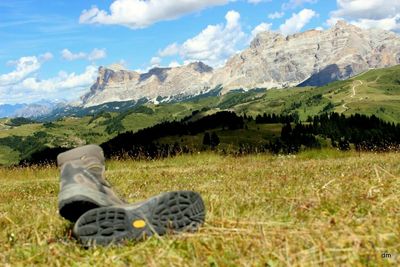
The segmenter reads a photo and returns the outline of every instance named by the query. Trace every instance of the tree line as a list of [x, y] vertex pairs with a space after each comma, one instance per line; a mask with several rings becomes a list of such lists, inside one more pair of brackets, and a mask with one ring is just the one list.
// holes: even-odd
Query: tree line
[[188, 117], [184, 118], [180, 121], [166, 121], [151, 127], [140, 130], [135, 133], [131, 131], [120, 134], [114, 138], [102, 144], [101, 144], [106, 156], [110, 157], [123, 155], [133, 157], [145, 157], [152, 158], [156, 155], [174, 155], [179, 152], [188, 152], [192, 149], [188, 147], [181, 147], [176, 143], [169, 145], [164, 145], [157, 144], [156, 140], [157, 140], [163, 137], [172, 136], [195, 135], [206, 131], [212, 129], [220, 128], [224, 130], [229, 130], [242, 129], [244, 126], [244, 121], [243, 117], [237, 115], [233, 112], [224, 111], [203, 117], [195, 121], [190, 121]]
[[[193, 112], [193, 114], [179, 121], [168, 121], [134, 132], [130, 131], [120, 134], [101, 145], [107, 158], [118, 158], [122, 157], [150, 159], [168, 157], [180, 154], [197, 152], [195, 148], [175, 141], [178, 137], [204, 134], [201, 143], [205, 149], [210, 148], [222, 153], [227, 152], [219, 148], [221, 141], [215, 131], [231, 131], [239, 129], [247, 129], [249, 123], [264, 124], [282, 124], [280, 135], [267, 140], [263, 144], [255, 145], [246, 143], [236, 144], [236, 150], [229, 152], [239, 155], [253, 153], [296, 153], [304, 149], [318, 149], [322, 147], [322, 142], [340, 150], [355, 149], [361, 151], [381, 151], [400, 150], [400, 125], [384, 121], [373, 115], [371, 116], [356, 114], [347, 117], [342, 114], [334, 113], [324, 114], [310, 117], [304, 122], [299, 121], [296, 115], [287, 115], [267, 114], [259, 115], [254, 118], [245, 114], [241, 116], [229, 111], [224, 111], [205, 116], [197, 120], [191, 120], [199, 112]], [[32, 154], [20, 163], [27, 164], [37, 164], [43, 162], [55, 162], [55, 154], [68, 148], [45, 148]], [[158, 140], [164, 137], [175, 137], [172, 143], [160, 144]]]

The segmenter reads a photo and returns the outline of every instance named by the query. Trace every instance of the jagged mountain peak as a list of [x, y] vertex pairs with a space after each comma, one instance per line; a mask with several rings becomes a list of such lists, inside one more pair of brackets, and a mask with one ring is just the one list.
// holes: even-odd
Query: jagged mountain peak
[[112, 70], [116, 72], [117, 71], [119, 71], [128, 70], [125, 68], [126, 67], [118, 63], [114, 63], [110, 65], [106, 68]]
[[263, 32], [259, 32], [253, 39], [250, 44], [250, 48], [252, 48], [254, 49], [261, 46], [263, 44], [267, 42], [274, 41], [281, 39], [284, 39], [284, 36], [281, 34], [276, 32], [268, 31], [261, 31]]
[[172, 69], [168, 67], [155, 67], [151, 69], [146, 73], [142, 73], [140, 76], [139, 82], [144, 81], [154, 76], [160, 81], [162, 82], [166, 79], [168, 75], [168, 71], [169, 71]]
[[200, 73], [208, 72], [212, 72], [213, 70], [213, 68], [200, 61], [196, 61], [198, 62], [193, 62], [188, 65], [190, 67], [196, 71]]
[[134, 100], [146, 98], [150, 100], [159, 98], [168, 99], [172, 96], [178, 95], [182, 97], [189, 95], [196, 95], [210, 90], [208, 82], [212, 75], [214, 69], [201, 62], [194, 62], [183, 66], [175, 67], [155, 67], [144, 73], [140, 73], [132, 71], [123, 70], [117, 71], [104, 67], [99, 68], [99, 75], [95, 84], [91, 87], [90, 92], [85, 95], [81, 98], [85, 107], [102, 104], [108, 102]]
[[350, 28], [355, 29], [359, 29], [359, 28], [349, 23], [348, 23], [344, 20], [338, 20], [333, 27], [333, 29], [348, 29]]
[[232, 56], [222, 68], [214, 69], [199, 61], [177, 67], [158, 67], [141, 74], [136, 72], [124, 70], [117, 71], [105, 68], [99, 68], [99, 76], [89, 93], [82, 98], [84, 105], [96, 105], [113, 101], [137, 100], [144, 98], [155, 99], [159, 97], [168, 99], [184, 95], [195, 95], [206, 92], [219, 85], [223, 87], [222, 93], [235, 89], [268, 88], [276, 87], [280, 88], [299, 85], [322, 85], [336, 80], [348, 78], [371, 68], [378, 68], [392, 66], [400, 63], [400, 37], [392, 32], [374, 29], [366, 30], [342, 21], [338, 21], [335, 26], [327, 30], [311, 30], [286, 36], [272, 31], [261, 32], [253, 40], [248, 48], [239, 53]]
[[333, 28], [323, 31], [313, 30], [286, 36], [272, 32], [265, 32], [258, 34], [251, 44], [249, 48], [232, 57], [222, 69], [216, 70], [212, 82], [216, 84], [222, 84], [224, 88], [223, 92], [238, 88], [248, 89], [258, 87], [264, 88], [294, 86], [299, 84], [306, 85], [322, 85], [340, 79], [346, 79], [370, 68], [379, 68], [400, 64], [400, 39], [398, 35], [382, 30], [365, 30], [340, 20]]

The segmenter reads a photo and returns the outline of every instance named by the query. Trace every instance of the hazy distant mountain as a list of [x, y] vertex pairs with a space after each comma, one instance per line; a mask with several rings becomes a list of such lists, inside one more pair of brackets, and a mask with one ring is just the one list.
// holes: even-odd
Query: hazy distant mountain
[[9, 117], [13, 115], [16, 111], [25, 107], [27, 105], [25, 104], [3, 104], [1, 105], [0, 106], [0, 118]]
[[146, 73], [141, 74], [137, 72], [126, 70], [119, 66], [115, 65], [109, 68], [100, 67], [97, 80], [88, 93], [82, 97], [84, 107], [93, 106], [109, 102], [136, 100], [146, 98], [154, 101], [161, 100], [169, 101], [177, 97], [199, 95], [220, 85], [223, 87], [222, 93], [235, 89], [267, 88], [278, 87], [314, 85], [323, 85], [333, 81], [346, 79], [369, 69], [392, 66], [400, 63], [400, 37], [392, 32], [376, 29], [364, 30], [340, 20], [335, 26], [328, 30], [324, 31], [313, 30], [302, 33], [286, 36], [272, 32], [262, 32], [252, 41], [249, 48], [229, 59], [223, 67], [215, 70], [201, 62], [192, 63], [188, 65], [174, 68], [155, 68]]
[[46, 100], [41, 100], [35, 103], [27, 104], [14, 104], [12, 105], [8, 104], [0, 105], [0, 118], [5, 117], [18, 117], [33, 118], [37, 118], [51, 113], [54, 109], [59, 108], [66, 105], [67, 102], [64, 100], [58, 100], [54, 101]]

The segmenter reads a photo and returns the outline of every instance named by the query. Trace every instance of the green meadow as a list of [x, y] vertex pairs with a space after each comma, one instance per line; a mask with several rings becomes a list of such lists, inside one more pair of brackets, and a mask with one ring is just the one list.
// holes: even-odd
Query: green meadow
[[260, 266], [395, 266], [400, 264], [400, 231], [399, 224], [400, 202], [400, 153], [369, 153], [341, 152], [334, 150], [304, 152], [294, 156], [253, 155], [240, 157], [222, 156], [210, 152], [151, 161], [108, 161], [106, 175], [118, 193], [131, 203], [148, 198], [163, 191], [188, 189], [200, 192], [205, 200], [207, 212], [205, 225], [197, 232], [178, 235], [155, 236], [144, 242], [127, 242], [119, 246], [83, 248], [71, 236], [72, 225], [57, 214], [57, 196], [59, 189], [59, 173], [56, 167], [0, 168], [0, 265], [5, 266]]

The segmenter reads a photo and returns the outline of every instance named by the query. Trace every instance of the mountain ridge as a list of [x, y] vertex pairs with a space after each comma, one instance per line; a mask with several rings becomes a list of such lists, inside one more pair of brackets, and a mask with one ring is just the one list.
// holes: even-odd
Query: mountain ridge
[[[96, 82], [91, 86], [90, 91], [82, 97], [83, 105], [85, 107], [93, 106], [110, 102], [118, 101], [137, 100], [143, 98], [147, 98], [156, 103], [158, 97], [167, 98], [173, 95], [197, 95], [212, 89], [208, 83], [213, 69], [201, 62], [195, 62], [187, 65], [173, 68], [167, 67], [158, 67], [150, 69], [147, 73], [139, 73], [135, 71], [119, 70], [115, 70], [102, 67], [99, 68], [99, 75]], [[191, 83], [191, 88], [187, 88], [187, 83]]]
[[172, 100], [176, 95], [188, 97], [201, 94], [219, 86], [223, 87], [222, 94], [236, 89], [269, 88], [282, 88], [296, 86], [320, 86], [336, 80], [344, 80], [372, 68], [381, 68], [400, 64], [400, 37], [392, 32], [375, 29], [365, 30], [349, 24], [340, 20], [336, 25], [326, 31], [312, 30], [287, 36], [274, 32], [261, 32], [253, 40], [248, 48], [230, 58], [223, 67], [215, 69], [200, 62], [194, 62], [187, 65], [176, 67], [155, 67], [144, 73], [126, 70], [121, 67], [99, 68], [99, 77], [88, 93], [81, 97], [84, 108], [109, 102], [135, 100], [146, 98], [153, 102], [157, 103], [157, 99], [163, 99]]
[[8, 117], [11, 118], [18, 117], [33, 118], [37, 118], [48, 115], [54, 111], [54, 110], [63, 108], [68, 106], [67, 101], [63, 100], [56, 100], [52, 101], [48, 100], [41, 100], [36, 102], [28, 104], [24, 103], [10, 104], [4, 104], [0, 105], [0, 118], [4, 118]]
[[[221, 88], [214, 90], [214, 94], [207, 96], [203, 95], [182, 101], [156, 104], [143, 100], [142, 104], [133, 101], [109, 103], [90, 108], [62, 109], [51, 117], [36, 119], [34, 123], [26, 124], [27, 120], [0, 119], [0, 150], [4, 151], [3, 158], [0, 152], [0, 162], [10, 162], [19, 157], [19, 153], [26, 155], [26, 151], [33, 151], [43, 145], [51, 147], [73, 147], [85, 144], [105, 142], [119, 133], [134, 132], [165, 122], [182, 120], [187, 121], [197, 119], [223, 111], [234, 112], [240, 116], [257, 118], [265, 113], [280, 116], [290, 116], [304, 122], [309, 122], [312, 116], [322, 116], [333, 112], [348, 117], [357, 114], [377, 117], [389, 123], [400, 124], [400, 65], [388, 68], [368, 71], [345, 81], [337, 81], [321, 87], [303, 87], [279, 89], [232, 90], [223, 95], [219, 94]], [[254, 125], [250, 133], [257, 135], [257, 140], [263, 140], [267, 136], [271, 137], [272, 132], [266, 135]], [[280, 134], [281, 126], [273, 127], [275, 134]], [[246, 135], [241, 133], [237, 135], [246, 139]], [[185, 119], [188, 115], [192, 119]]]

